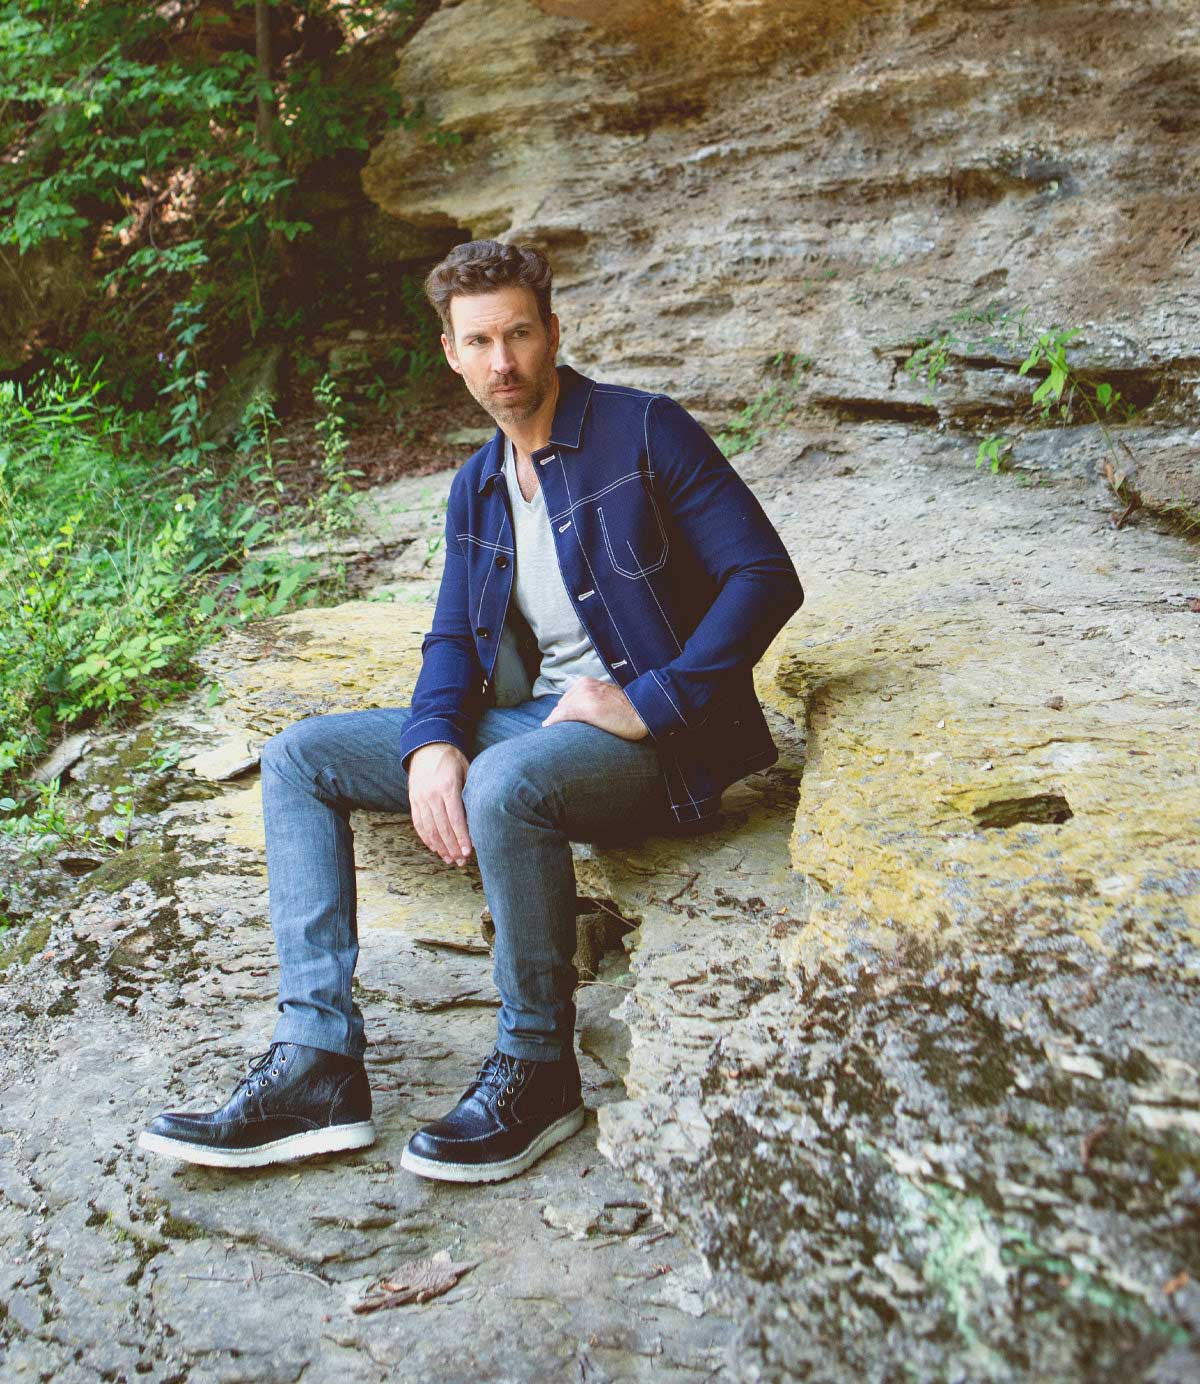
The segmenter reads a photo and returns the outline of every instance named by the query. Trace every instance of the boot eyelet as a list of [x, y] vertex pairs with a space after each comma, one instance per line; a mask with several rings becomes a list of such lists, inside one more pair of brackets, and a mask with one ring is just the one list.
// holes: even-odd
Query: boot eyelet
[[505, 1097], [501, 1095], [498, 1099], [496, 1103], [498, 1108], [502, 1108], [506, 1103]]

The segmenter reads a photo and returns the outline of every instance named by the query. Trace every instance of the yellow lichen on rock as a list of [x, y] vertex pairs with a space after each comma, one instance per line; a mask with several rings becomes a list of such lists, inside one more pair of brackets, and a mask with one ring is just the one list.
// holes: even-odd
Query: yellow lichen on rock
[[231, 637], [207, 663], [227, 696], [227, 718], [231, 723], [273, 733], [305, 715], [407, 704], [420, 667], [420, 645], [429, 625], [430, 613], [426, 606], [351, 600], [333, 608], [300, 611], [260, 623], [236, 638]]
[[[820, 890], [808, 928], [788, 941], [792, 962], [846, 947], [854, 933], [887, 950], [913, 937], [929, 940], [985, 932], [992, 943], [1066, 929], [1106, 951], [1133, 949], [1159, 925], [1200, 939], [1200, 898], [1194, 885], [1199, 867], [1200, 778], [1196, 774], [1196, 729], [1179, 705], [1111, 682], [1097, 665], [1092, 679], [1073, 660], [1070, 699], [1052, 692], [1063, 673], [1054, 645], [989, 629], [985, 613], [943, 611], [876, 622], [857, 611], [852, 633], [831, 616], [798, 618], [777, 640], [759, 674], [759, 693], [808, 729], [808, 751], [791, 842], [792, 861]], [[1093, 662], [1114, 662], [1111, 650]]]

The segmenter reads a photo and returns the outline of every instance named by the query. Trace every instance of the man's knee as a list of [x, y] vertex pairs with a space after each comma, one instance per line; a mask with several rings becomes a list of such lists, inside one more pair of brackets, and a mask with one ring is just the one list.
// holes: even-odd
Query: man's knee
[[491, 816], [502, 814], [532, 815], [542, 818], [553, 815], [554, 793], [543, 783], [542, 779], [509, 742], [501, 742], [480, 752], [470, 763], [463, 791], [463, 800], [470, 826], [479, 823]]
[[279, 771], [289, 765], [311, 770], [314, 765], [322, 762], [325, 756], [324, 747], [328, 741], [330, 716], [326, 714], [315, 714], [293, 723], [271, 737], [263, 745], [260, 754], [260, 766], [263, 771]]

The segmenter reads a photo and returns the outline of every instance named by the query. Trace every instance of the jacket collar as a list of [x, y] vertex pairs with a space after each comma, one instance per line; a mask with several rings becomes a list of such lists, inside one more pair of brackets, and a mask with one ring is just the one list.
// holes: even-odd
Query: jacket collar
[[[577, 450], [581, 445], [583, 424], [595, 381], [581, 374], [568, 365], [561, 364], [556, 367], [559, 381], [559, 394], [557, 399], [549, 444], [534, 453], [535, 457], [542, 455], [552, 447], [566, 447]], [[478, 490], [481, 494], [502, 470], [505, 450], [503, 431], [498, 427], [488, 446], [488, 452], [482, 464]]]

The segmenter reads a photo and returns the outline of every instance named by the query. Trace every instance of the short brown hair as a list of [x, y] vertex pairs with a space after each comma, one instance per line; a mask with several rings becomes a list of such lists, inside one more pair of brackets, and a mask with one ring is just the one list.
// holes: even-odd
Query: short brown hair
[[546, 257], [535, 249], [503, 244], [493, 240], [470, 241], [456, 246], [425, 278], [425, 293], [441, 320], [447, 335], [453, 340], [453, 330], [450, 314], [451, 299], [457, 295], [484, 294], [504, 287], [523, 286], [532, 289], [541, 321], [549, 329], [552, 270]]

